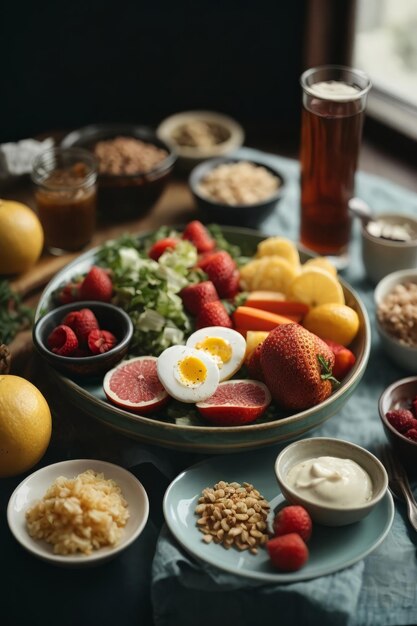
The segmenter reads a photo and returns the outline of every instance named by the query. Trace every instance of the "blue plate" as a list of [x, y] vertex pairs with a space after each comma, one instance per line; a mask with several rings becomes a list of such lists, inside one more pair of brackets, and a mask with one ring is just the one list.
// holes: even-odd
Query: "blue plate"
[[275, 449], [265, 451], [220, 457], [215, 457], [197, 464], [180, 474], [169, 486], [164, 497], [164, 513], [167, 524], [174, 536], [184, 549], [199, 560], [233, 574], [274, 583], [286, 583], [306, 580], [333, 573], [350, 566], [368, 555], [380, 545], [390, 530], [394, 515], [394, 506], [391, 494], [387, 491], [386, 495], [366, 518], [357, 523], [342, 527], [333, 528], [314, 524], [312, 537], [309, 543], [309, 559], [304, 567], [296, 572], [282, 573], [274, 569], [265, 550], [260, 548], [257, 555], [235, 549], [226, 550], [219, 544], [207, 544], [202, 540], [203, 536], [196, 525], [195, 507], [203, 489], [221, 480], [252, 483], [270, 503], [271, 509], [269, 522], [271, 523], [275, 510], [285, 501], [277, 485], [274, 470], [274, 464], [277, 454]]

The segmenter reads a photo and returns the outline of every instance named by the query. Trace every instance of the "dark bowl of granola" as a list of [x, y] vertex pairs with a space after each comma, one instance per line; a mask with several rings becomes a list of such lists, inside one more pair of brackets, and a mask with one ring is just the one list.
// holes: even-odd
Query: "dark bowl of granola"
[[94, 124], [76, 130], [65, 136], [61, 143], [62, 147], [82, 147], [91, 151], [98, 161], [98, 208], [106, 217], [117, 220], [138, 217], [148, 212], [158, 200], [169, 178], [177, 158], [172, 148], [162, 140], [149, 128], [132, 124]]
[[381, 344], [387, 355], [401, 370], [413, 373], [417, 373], [417, 269], [408, 269], [391, 273], [382, 279], [375, 288], [374, 297], [376, 313], [376, 324]]

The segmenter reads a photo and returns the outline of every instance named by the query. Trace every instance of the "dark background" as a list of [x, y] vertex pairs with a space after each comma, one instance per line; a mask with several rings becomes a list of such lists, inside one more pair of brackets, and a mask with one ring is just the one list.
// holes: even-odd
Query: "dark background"
[[93, 122], [126, 121], [156, 126], [163, 118], [174, 112], [195, 108], [221, 111], [236, 117], [251, 132], [287, 134], [298, 130], [300, 105], [299, 76], [302, 70], [303, 41], [307, 0], [277, 0], [239, 1], [201, 0], [197, 2], [158, 0], [153, 2], [105, 0], [64, 2], [60, 0], [26, 1], [3, 4], [0, 17], [1, 23], [0, 51], [2, 60], [0, 111], [0, 142], [12, 141], [57, 129], [70, 129]]

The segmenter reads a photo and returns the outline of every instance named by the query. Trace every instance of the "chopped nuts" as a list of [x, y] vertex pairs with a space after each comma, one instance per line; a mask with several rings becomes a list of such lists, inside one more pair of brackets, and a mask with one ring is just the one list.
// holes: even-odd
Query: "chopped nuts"
[[379, 306], [377, 312], [378, 320], [387, 333], [398, 340], [403, 344], [408, 346], [417, 347], [417, 284], [410, 282], [396, 285]]
[[194, 512], [200, 517], [197, 521], [197, 527], [203, 534], [203, 542], [208, 543], [221, 543], [227, 550], [233, 545], [240, 550], [248, 550], [253, 554], [257, 554], [257, 548], [264, 545], [269, 538], [267, 528], [267, 518], [269, 510], [269, 504], [251, 484], [247, 483], [240, 484], [235, 482], [231, 483], [221, 481], [212, 488], [208, 487], [204, 489]]

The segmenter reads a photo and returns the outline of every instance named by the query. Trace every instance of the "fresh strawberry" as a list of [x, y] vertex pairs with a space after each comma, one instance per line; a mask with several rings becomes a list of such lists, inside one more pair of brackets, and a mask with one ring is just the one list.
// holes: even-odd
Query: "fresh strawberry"
[[305, 564], [308, 559], [309, 553], [308, 549], [305, 543], [298, 533], [290, 533], [273, 538], [268, 541], [266, 545], [270, 558], [273, 564], [278, 570], [287, 572], [299, 570]]
[[78, 340], [73, 330], [68, 326], [61, 324], [53, 329], [47, 339], [48, 347], [55, 353], [62, 356], [72, 356], [75, 351], [78, 347]]
[[116, 337], [109, 331], [97, 329], [90, 330], [88, 337], [88, 346], [90, 350], [93, 354], [100, 354], [108, 351], [116, 345], [117, 341]]
[[177, 238], [170, 237], [166, 237], [155, 242], [151, 247], [148, 252], [148, 256], [153, 260], [157, 261], [164, 252], [169, 249], [172, 250], [176, 247], [179, 241]]
[[406, 409], [393, 409], [395, 410], [388, 411], [385, 416], [389, 423], [400, 433], [404, 434], [408, 431], [413, 428], [417, 428], [417, 421], [413, 414], [410, 410]]
[[199, 312], [203, 304], [219, 300], [219, 297], [213, 283], [210, 281], [204, 281], [200, 283], [193, 284], [183, 288], [180, 293], [185, 309], [193, 315], [197, 315]]
[[182, 238], [188, 240], [197, 248], [198, 253], [203, 253], [212, 251], [215, 247], [216, 243], [212, 238], [209, 233], [205, 226], [198, 220], [194, 220], [189, 223], [188, 224], [183, 232]]
[[410, 428], [405, 434], [406, 437], [411, 440], [417, 442], [417, 428]]
[[220, 299], [216, 301], [208, 302], [201, 307], [196, 319], [196, 329], [212, 326], [221, 326], [231, 328], [233, 327], [232, 321]]
[[107, 271], [102, 268], [95, 266], [93, 266], [89, 271], [82, 282], [80, 288], [80, 296], [82, 300], [95, 300], [107, 302], [111, 300], [113, 289], [112, 281]]
[[275, 536], [285, 535], [291, 533], [298, 533], [305, 542], [308, 542], [311, 536], [312, 530], [312, 521], [310, 515], [304, 507], [297, 505], [290, 505], [282, 508], [274, 518], [273, 525]]
[[201, 260], [198, 265], [208, 276], [215, 286], [220, 298], [229, 298], [234, 296], [238, 292], [239, 276], [236, 264], [232, 257], [225, 251], [219, 251]]
[[249, 377], [264, 382], [264, 378], [262, 370], [260, 358], [261, 352], [262, 344], [259, 344], [255, 349], [252, 354], [247, 365]]
[[335, 378], [342, 380], [349, 372], [352, 368], [356, 361], [356, 358], [352, 351], [347, 348], [346, 347], [331, 340], [323, 339], [330, 348], [335, 356], [335, 361], [332, 372]]
[[72, 311], [64, 318], [63, 323], [71, 328], [75, 333], [80, 345], [86, 344], [88, 336], [91, 330], [99, 328], [99, 324], [97, 319], [93, 312], [89, 308], [85, 308], [78, 311]]
[[332, 392], [332, 384], [337, 385], [338, 381], [333, 378], [332, 371], [335, 357], [329, 347], [315, 335], [296, 323], [291, 323], [278, 326], [272, 330], [262, 344], [260, 359], [265, 382], [269, 389], [273, 398], [281, 407], [293, 410], [300, 410], [309, 408], [318, 404], [330, 396]]
[[73, 282], [69, 282], [63, 287], [58, 291], [56, 296], [59, 303], [62, 304], [67, 304], [81, 300], [80, 299], [80, 283]]

